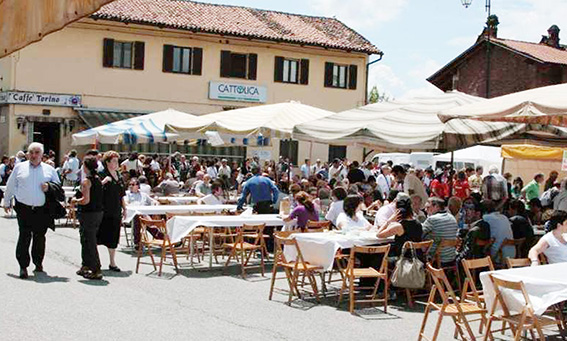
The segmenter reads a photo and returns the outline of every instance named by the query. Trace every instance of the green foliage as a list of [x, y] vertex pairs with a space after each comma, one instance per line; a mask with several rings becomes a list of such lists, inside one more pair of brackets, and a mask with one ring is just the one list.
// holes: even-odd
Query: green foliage
[[375, 85], [371, 90], [368, 97], [368, 102], [369, 104], [376, 103], [385, 102], [390, 100], [390, 98], [385, 92], [381, 93], [379, 91]]

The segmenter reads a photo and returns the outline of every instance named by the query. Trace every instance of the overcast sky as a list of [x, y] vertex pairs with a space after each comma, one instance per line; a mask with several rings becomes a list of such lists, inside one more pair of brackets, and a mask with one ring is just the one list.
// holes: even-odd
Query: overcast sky
[[[335, 17], [361, 34], [384, 52], [384, 59], [370, 67], [369, 88], [376, 85], [379, 90], [397, 98], [433, 93], [439, 90], [428, 83], [425, 79], [473, 44], [480, 33], [486, 20], [485, 0], [474, 0], [469, 8], [464, 8], [459, 0], [280, 0], [261, 1], [257, 0], [200, 0], [205, 2], [237, 5], [302, 14]], [[563, 43], [567, 44], [567, 0], [492, 0], [492, 13], [498, 15], [500, 22], [498, 36], [502, 38], [539, 42], [541, 35], [546, 34], [549, 27], [554, 23], [566, 31], [560, 33], [560, 38], [565, 36]]]

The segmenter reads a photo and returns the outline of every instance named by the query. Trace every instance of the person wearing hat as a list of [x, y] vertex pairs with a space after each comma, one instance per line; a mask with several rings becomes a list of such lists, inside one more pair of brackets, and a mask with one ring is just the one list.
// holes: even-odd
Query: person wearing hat
[[261, 170], [257, 163], [253, 163], [251, 167], [251, 173], [254, 175], [244, 183], [242, 189], [242, 194], [237, 204], [237, 210], [242, 210], [248, 196], [250, 195], [252, 204], [254, 208], [254, 212], [261, 214], [266, 214], [273, 213], [274, 210], [272, 205], [276, 203], [279, 195], [279, 190], [268, 177], [261, 176]]

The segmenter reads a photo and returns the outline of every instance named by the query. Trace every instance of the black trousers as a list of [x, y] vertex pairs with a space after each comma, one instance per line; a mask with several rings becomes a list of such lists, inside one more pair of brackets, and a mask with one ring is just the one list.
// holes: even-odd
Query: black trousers
[[16, 257], [21, 268], [27, 268], [30, 264], [30, 253], [29, 255], [30, 244], [32, 245], [31, 256], [33, 263], [37, 266], [42, 266], [45, 252], [45, 237], [50, 220], [45, 206], [33, 208], [16, 201], [15, 206], [19, 228], [19, 235], [16, 248]]
[[100, 212], [81, 212], [78, 214], [78, 218], [80, 225], [79, 231], [80, 233], [81, 248], [82, 266], [89, 268], [93, 272], [99, 271], [101, 267], [97, 246], [97, 234], [104, 214], [101, 210]]

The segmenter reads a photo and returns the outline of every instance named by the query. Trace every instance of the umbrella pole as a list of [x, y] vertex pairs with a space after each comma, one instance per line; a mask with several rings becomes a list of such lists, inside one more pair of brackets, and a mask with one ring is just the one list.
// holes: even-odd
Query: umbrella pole
[[505, 167], [506, 159], [504, 158], [502, 158], [501, 171], [502, 176], [505, 172]]
[[452, 149], [450, 156], [451, 154], [450, 161], [450, 165], [451, 169], [453, 169], [454, 159], [454, 152]]

